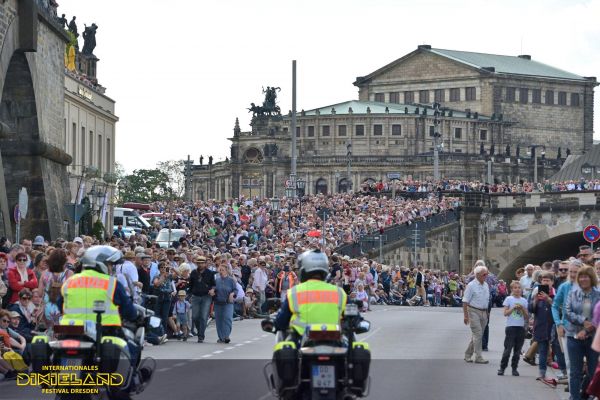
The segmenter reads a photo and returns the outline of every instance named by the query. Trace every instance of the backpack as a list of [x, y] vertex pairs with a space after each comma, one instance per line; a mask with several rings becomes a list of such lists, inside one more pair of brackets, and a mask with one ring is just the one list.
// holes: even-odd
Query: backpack
[[60, 298], [62, 297], [61, 290], [63, 283], [65, 277], [66, 271], [63, 271], [57, 278], [55, 274], [52, 274], [52, 277], [47, 287], [47, 291], [48, 299], [50, 303], [57, 304]]

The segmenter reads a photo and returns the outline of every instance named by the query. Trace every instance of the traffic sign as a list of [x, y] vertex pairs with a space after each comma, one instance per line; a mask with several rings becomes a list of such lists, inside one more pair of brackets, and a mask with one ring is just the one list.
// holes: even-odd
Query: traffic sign
[[292, 186], [292, 181], [289, 179], [288, 178], [285, 182], [285, 187], [287, 188], [291, 188]]
[[26, 218], [28, 210], [28, 195], [27, 191], [25, 187], [24, 188], [23, 186], [19, 192], [19, 197], [18, 206], [19, 204], [20, 217], [24, 219]]
[[583, 231], [583, 235], [585, 240], [590, 243], [594, 243], [598, 241], [600, 238], [600, 229], [598, 226], [594, 225], [588, 225]]

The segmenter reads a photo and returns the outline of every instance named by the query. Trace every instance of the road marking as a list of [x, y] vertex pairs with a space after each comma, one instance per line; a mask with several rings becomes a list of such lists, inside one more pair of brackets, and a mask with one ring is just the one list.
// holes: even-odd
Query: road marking
[[238, 343], [240, 344], [236, 344], [235, 347], [239, 347], [244, 345], [244, 343]]
[[203, 355], [202, 358], [206, 358], [211, 357], [214, 355], [212, 354], [205, 354], [207, 355]]
[[223, 353], [223, 350], [216, 350], [218, 351], [214, 351], [213, 354], [218, 354]]
[[234, 349], [234, 347], [226, 347], [225, 350], [230, 350]]
[[249, 344], [252, 342], [250, 341], [245, 341], [244, 344]]
[[364, 337], [359, 337], [360, 341], [365, 341], [369, 338], [376, 334], [377, 332], [381, 330], [381, 327], [377, 327], [373, 332], [368, 335]]
[[163, 372], [167, 371], [171, 369], [171, 367], [165, 367], [167, 368], [162, 368], [157, 370], [157, 372]]
[[265, 334], [260, 337], [264, 338], [268, 336], [268, 335], [269, 334]]
[[172, 366], [174, 367], [180, 367], [185, 365], [187, 363], [185, 362], [179, 362], [181, 363], [177, 363]]

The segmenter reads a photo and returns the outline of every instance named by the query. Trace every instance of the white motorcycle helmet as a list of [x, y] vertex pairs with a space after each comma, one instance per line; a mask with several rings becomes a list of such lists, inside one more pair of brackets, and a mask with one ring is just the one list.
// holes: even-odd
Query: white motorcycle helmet
[[108, 265], [115, 265], [123, 262], [123, 255], [121, 251], [111, 246], [94, 246], [87, 249], [81, 260], [82, 268], [95, 270], [103, 274], [109, 274]]
[[299, 277], [302, 283], [312, 278], [316, 278], [324, 281], [329, 273], [329, 262], [327, 256], [318, 249], [314, 250], [310, 250], [306, 251], [299, 256], [297, 261], [297, 265], [299, 269]]

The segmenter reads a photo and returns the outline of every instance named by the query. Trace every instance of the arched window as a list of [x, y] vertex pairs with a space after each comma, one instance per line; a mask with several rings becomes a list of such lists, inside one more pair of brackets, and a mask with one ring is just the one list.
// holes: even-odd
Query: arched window
[[250, 148], [245, 152], [244, 156], [244, 160], [243, 158], [244, 163], [248, 163], [255, 164], [262, 163], [263, 159], [263, 156], [259, 149], [254, 148]]
[[338, 192], [340, 193], [344, 193], [348, 192], [350, 183], [350, 181], [345, 178], [342, 178], [338, 183]]
[[327, 194], [328, 188], [327, 182], [325, 179], [321, 178], [317, 180], [315, 187], [315, 193], [319, 194], [319, 193], [323, 194]]

